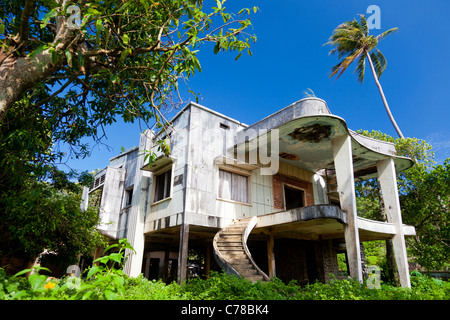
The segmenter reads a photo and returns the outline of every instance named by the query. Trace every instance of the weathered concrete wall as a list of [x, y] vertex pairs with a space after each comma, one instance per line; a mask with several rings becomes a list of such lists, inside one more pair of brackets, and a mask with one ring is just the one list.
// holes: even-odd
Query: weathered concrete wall
[[100, 208], [101, 225], [100, 225], [99, 229], [109, 236], [115, 238], [117, 237], [118, 227], [123, 198], [124, 187], [126, 170], [121, 168], [108, 167], [106, 173], [105, 182], [103, 187], [102, 198]]
[[215, 165], [214, 160], [218, 156], [226, 154], [227, 149], [233, 145], [236, 132], [242, 128], [242, 125], [231, 119], [204, 108], [191, 106], [189, 137], [188, 162], [186, 188], [186, 202], [185, 215], [186, 223], [214, 227], [221, 227], [240, 213], [241, 205], [217, 204], [217, 191], [219, 175], [218, 167]]
[[[169, 198], [155, 203], [154, 201], [155, 186], [153, 182], [154, 176], [167, 169], [165, 166], [160, 170], [151, 174], [147, 203], [148, 209], [145, 224], [144, 233], [182, 224], [182, 215], [184, 211], [184, 207], [187, 169], [187, 157], [189, 145], [189, 127], [190, 109], [187, 109], [176, 118], [173, 123], [174, 128], [169, 137], [172, 162], [167, 165], [171, 167], [172, 172], [171, 177], [171, 194]], [[155, 147], [151, 150], [159, 155], [157, 148]]]
[[[172, 193], [170, 199], [153, 204], [151, 198], [155, 190], [152, 182], [149, 201], [150, 207], [150, 212], [147, 217], [145, 231], [148, 232], [181, 224], [183, 221], [189, 224], [214, 227], [223, 227], [233, 219], [261, 215], [285, 209], [276, 205], [282, 197], [273, 188], [273, 176], [261, 175], [259, 170], [251, 170], [227, 164], [216, 164], [217, 157], [227, 155], [227, 150], [234, 145], [236, 135], [247, 126], [204, 107], [191, 104], [175, 119], [174, 124], [175, 129], [172, 133], [171, 155], [174, 159], [172, 170]], [[249, 203], [242, 203], [218, 198], [219, 174], [219, 168], [248, 176], [249, 182]], [[279, 174], [283, 175], [288, 179], [296, 179], [302, 182], [307, 199], [306, 204], [311, 206], [320, 197], [316, 194], [323, 194], [323, 190], [316, 191], [318, 183], [314, 184], [313, 173], [292, 166], [281, 161], [279, 168]]]

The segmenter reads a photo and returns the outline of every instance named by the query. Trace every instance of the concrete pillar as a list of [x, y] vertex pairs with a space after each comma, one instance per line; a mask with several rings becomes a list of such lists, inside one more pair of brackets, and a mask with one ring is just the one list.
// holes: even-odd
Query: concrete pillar
[[361, 283], [363, 282], [362, 273], [359, 235], [357, 223], [356, 196], [355, 192], [353, 164], [352, 154], [351, 137], [347, 135], [332, 140], [332, 146], [334, 162], [336, 172], [337, 188], [339, 193], [341, 208], [347, 215], [347, 224], [344, 229], [350, 276], [357, 279]]
[[211, 262], [211, 250], [212, 244], [208, 242], [206, 245], [206, 262], [205, 260], [206, 266], [205, 265], [206, 276], [208, 277], [210, 276]]
[[187, 267], [188, 253], [189, 229], [189, 224], [182, 223], [180, 230], [179, 256], [178, 254], [178, 283], [180, 284], [184, 281], [186, 280]]
[[274, 237], [272, 233], [271, 233], [267, 241], [268, 264], [268, 274], [269, 278], [272, 278], [276, 276], [275, 258], [274, 249]]
[[132, 200], [132, 207], [129, 214], [127, 234], [127, 239], [134, 249], [135, 253], [127, 249], [125, 253], [129, 255], [124, 268], [125, 273], [132, 277], [137, 277], [141, 273], [143, 260], [145, 239], [144, 232], [145, 219], [149, 185], [149, 180], [148, 173], [141, 170], [144, 164], [144, 155], [142, 154], [144, 150], [150, 150], [153, 136], [153, 131], [148, 130], [141, 134], [139, 149], [139, 155], [137, 159]]
[[399, 199], [397, 182], [396, 177], [395, 164], [393, 159], [390, 158], [383, 160], [377, 162], [378, 178], [381, 188], [385, 209], [387, 216], [388, 222], [393, 223], [395, 227], [396, 233], [392, 238], [395, 258], [402, 287], [411, 288], [409, 273], [409, 269], [407, 257], [405, 240], [404, 236], [402, 219]]
[[165, 252], [164, 259], [163, 272], [162, 276], [163, 282], [166, 282], [168, 277], [168, 275], [169, 259], [170, 253], [167, 249]]

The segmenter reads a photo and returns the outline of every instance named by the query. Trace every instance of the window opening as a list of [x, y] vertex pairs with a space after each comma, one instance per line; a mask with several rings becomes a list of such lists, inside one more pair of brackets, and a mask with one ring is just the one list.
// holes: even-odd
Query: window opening
[[155, 176], [155, 191], [154, 202], [156, 202], [167, 198], [170, 197], [171, 185], [171, 170], [169, 170], [165, 172]]
[[303, 207], [304, 205], [304, 191], [299, 189], [293, 188], [288, 186], [284, 186], [284, 187], [285, 209], [288, 210], [296, 208]]
[[240, 174], [219, 169], [219, 198], [236, 201], [238, 202], [249, 203], [248, 194], [248, 177]]

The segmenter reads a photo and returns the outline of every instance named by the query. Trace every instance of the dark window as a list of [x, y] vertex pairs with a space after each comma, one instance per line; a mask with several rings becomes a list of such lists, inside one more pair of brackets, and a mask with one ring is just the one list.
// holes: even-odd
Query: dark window
[[126, 191], [126, 204], [124, 205], [129, 206], [133, 203], [132, 202], [133, 190], [132, 188], [127, 190]]
[[220, 128], [225, 130], [229, 130], [230, 128], [231, 127], [223, 123], [220, 123]]
[[169, 170], [165, 172], [160, 174], [155, 177], [155, 191], [154, 202], [156, 202], [164, 199], [170, 197], [171, 185], [171, 170]]
[[304, 191], [286, 186], [284, 188], [285, 205], [285, 209], [288, 210], [295, 208], [303, 207], [304, 205]]
[[150, 263], [148, 277], [149, 280], [155, 280], [159, 278], [159, 267], [160, 259], [158, 258], [151, 258], [150, 261]]

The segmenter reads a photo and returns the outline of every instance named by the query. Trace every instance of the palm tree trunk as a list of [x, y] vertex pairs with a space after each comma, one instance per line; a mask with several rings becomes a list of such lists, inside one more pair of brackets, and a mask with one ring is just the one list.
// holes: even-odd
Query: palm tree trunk
[[391, 112], [382, 88], [375, 70], [372, 61], [368, 52], [369, 51], [366, 51], [366, 55], [368, 59], [372, 72], [375, 81], [378, 88], [384, 104], [387, 113], [392, 123], [400, 138], [404, 138], [404, 137], [393, 116]]

